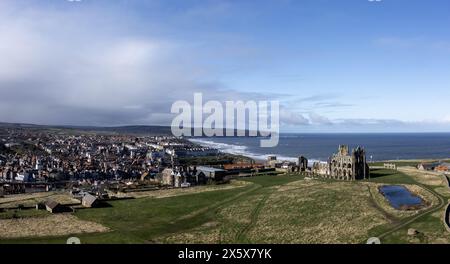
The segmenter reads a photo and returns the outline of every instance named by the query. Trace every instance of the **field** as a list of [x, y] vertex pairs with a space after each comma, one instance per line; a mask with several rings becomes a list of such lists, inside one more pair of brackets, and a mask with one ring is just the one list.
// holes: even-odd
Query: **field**
[[444, 162], [450, 162], [450, 160], [448, 159], [441, 160], [431, 159], [419, 159], [415, 160], [395, 160], [383, 162], [376, 162], [370, 163], [370, 166], [382, 166], [386, 163], [390, 163], [395, 164], [398, 166], [407, 166], [416, 167], [421, 163], [428, 163], [441, 161]]
[[[141, 195], [136, 199], [111, 201], [107, 207], [79, 210], [64, 223], [75, 226], [78, 220], [84, 223], [97, 223], [99, 230], [79, 230], [65, 226], [65, 233], [17, 238], [0, 238], [0, 243], [64, 243], [71, 234], [75, 234], [84, 243], [365, 243], [369, 237], [380, 236], [383, 243], [441, 243], [450, 241], [450, 234], [446, 231], [442, 221], [442, 211], [447, 199], [444, 186], [439, 185], [436, 177], [427, 176], [421, 180], [420, 176], [382, 169], [374, 169], [370, 180], [357, 182], [344, 182], [305, 178], [299, 175], [259, 176], [232, 183], [232, 187], [221, 186], [201, 187], [204, 189], [177, 192]], [[418, 211], [402, 212], [391, 208], [383, 196], [376, 191], [378, 186], [383, 184], [403, 184], [429, 202], [428, 207]], [[18, 216], [19, 219], [25, 218], [44, 219], [55, 216], [44, 215], [36, 216]], [[407, 230], [412, 227], [421, 232], [416, 236], [407, 236]]]
[[35, 207], [36, 203], [43, 202], [50, 198], [62, 204], [66, 204], [66, 205], [70, 204], [79, 203], [79, 201], [72, 198], [69, 195], [56, 192], [40, 192], [42, 193], [24, 194], [12, 195], [5, 198], [0, 198], [0, 209], [16, 208], [20, 206], [25, 207]]
[[[426, 187], [427, 189], [431, 191], [439, 198], [440, 202], [435, 208], [430, 210], [407, 225], [405, 225], [385, 237], [385, 243], [425, 243], [450, 244], [450, 232], [447, 231], [443, 223], [443, 215], [450, 198], [450, 192], [446, 180], [442, 174], [431, 172], [423, 172], [407, 166], [399, 168], [399, 171], [408, 176], [418, 183], [417, 185]], [[419, 230], [419, 235], [415, 236], [405, 236], [409, 228]]]
[[7, 219], [0, 219], [0, 238], [36, 237], [47, 236], [57, 236], [68, 235], [74, 233], [88, 233], [107, 232], [109, 229], [97, 223], [81, 220], [70, 214], [56, 214], [54, 215], [35, 217], [26, 217]]

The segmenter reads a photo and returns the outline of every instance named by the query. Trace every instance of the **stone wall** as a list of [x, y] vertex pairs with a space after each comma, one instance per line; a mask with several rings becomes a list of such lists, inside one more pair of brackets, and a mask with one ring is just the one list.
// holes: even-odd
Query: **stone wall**
[[398, 170], [397, 169], [397, 168], [396, 164], [392, 163], [384, 163], [384, 166], [382, 166], [386, 169]]

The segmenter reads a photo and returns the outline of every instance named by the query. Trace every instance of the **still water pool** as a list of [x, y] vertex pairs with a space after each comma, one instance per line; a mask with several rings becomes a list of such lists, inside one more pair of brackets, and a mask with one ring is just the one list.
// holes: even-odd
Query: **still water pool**
[[404, 209], [409, 207], [413, 207], [420, 206], [424, 201], [419, 197], [410, 192], [406, 187], [398, 185], [386, 185], [379, 188], [380, 192], [387, 198], [391, 205], [396, 209]]

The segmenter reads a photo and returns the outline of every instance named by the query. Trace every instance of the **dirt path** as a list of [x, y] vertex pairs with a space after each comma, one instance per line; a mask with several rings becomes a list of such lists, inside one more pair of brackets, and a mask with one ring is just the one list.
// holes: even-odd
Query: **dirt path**
[[261, 210], [270, 196], [274, 190], [270, 190], [265, 193], [263, 197], [258, 203], [252, 212], [250, 218], [250, 222], [239, 231], [236, 236], [236, 241], [241, 243], [244, 239], [246, 235], [251, 229], [255, 225]]
[[437, 205], [426, 210], [422, 212], [417, 215], [402, 221], [391, 229], [385, 232], [384, 232], [377, 236], [380, 240], [381, 239], [407, 226], [426, 215], [431, 214], [440, 210], [445, 206], [445, 198], [441, 195], [432, 189], [425, 185], [420, 183], [415, 184], [419, 186], [430, 192], [437, 197], [439, 201]]
[[183, 221], [185, 220], [196, 216], [207, 211], [213, 210], [229, 203], [249, 193], [261, 188], [263, 186], [257, 185], [255, 185], [243, 192], [241, 192], [231, 197], [219, 202], [217, 202], [213, 204], [193, 212], [189, 214], [183, 216], [174, 221], [175, 222]]

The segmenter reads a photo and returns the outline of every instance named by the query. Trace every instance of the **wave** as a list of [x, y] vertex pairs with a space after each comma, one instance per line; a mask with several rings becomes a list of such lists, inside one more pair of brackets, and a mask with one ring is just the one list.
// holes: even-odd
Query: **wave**
[[215, 142], [211, 140], [201, 139], [188, 139], [192, 142], [200, 145], [206, 147], [214, 148], [224, 153], [228, 153], [229, 154], [246, 156], [258, 161], [266, 161], [269, 156], [277, 156], [277, 160], [283, 161], [298, 162], [298, 157], [281, 156], [276, 154], [262, 154], [256, 153], [249, 151], [247, 146], [231, 144], [225, 143]]

